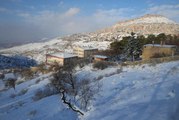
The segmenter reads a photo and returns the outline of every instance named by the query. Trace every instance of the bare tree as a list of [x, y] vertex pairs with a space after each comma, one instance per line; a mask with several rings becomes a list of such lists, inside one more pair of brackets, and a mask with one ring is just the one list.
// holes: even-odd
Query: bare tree
[[16, 79], [13, 78], [9, 78], [9, 79], [5, 81], [5, 86], [10, 88], [13, 87], [15, 91], [15, 83]]
[[[80, 79], [75, 76], [75, 72], [74, 69], [73, 69], [75, 65], [73, 66], [68, 65], [63, 68], [61, 68], [53, 74], [53, 78], [51, 81], [51, 82], [60, 94], [61, 96], [61, 100], [66, 104], [74, 111], [79, 113], [82, 115], [84, 114], [80, 111], [83, 110], [85, 110], [86, 111], [92, 99], [94, 99], [95, 94], [98, 93], [99, 87], [97, 83], [100, 81], [93, 81], [89, 79], [84, 79], [78, 80]], [[76, 105], [78, 106], [75, 106]]]

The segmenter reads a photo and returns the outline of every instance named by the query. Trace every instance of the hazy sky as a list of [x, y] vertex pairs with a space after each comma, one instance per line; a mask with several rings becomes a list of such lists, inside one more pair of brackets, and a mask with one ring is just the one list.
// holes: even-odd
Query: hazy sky
[[0, 0], [0, 43], [28, 41], [36, 41], [41, 40], [46, 38], [50, 38], [63, 35], [75, 33], [92, 31], [109, 26], [119, 21], [127, 19], [141, 16], [148, 13], [156, 14], [160, 14], [165, 16], [179, 23], [179, 0]]

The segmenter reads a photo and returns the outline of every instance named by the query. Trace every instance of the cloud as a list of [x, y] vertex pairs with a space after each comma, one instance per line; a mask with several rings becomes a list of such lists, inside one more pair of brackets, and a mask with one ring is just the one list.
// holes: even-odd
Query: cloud
[[79, 13], [80, 11], [80, 9], [78, 8], [71, 8], [67, 11], [66, 11], [64, 15], [66, 15], [63, 17], [71, 17]]
[[129, 18], [128, 14], [134, 10], [130, 8], [119, 8], [121, 9], [117, 9], [103, 10], [98, 10], [94, 13], [93, 17], [94, 17], [96, 21], [100, 21], [98, 23], [100, 22], [104, 24], [109, 25], [114, 24], [115, 22]]
[[10, 12], [10, 10], [2, 7], [0, 7], [0, 13], [6, 13]]
[[146, 13], [157, 14], [163, 15], [167, 17], [176, 21], [177, 22], [179, 22], [179, 4], [175, 4], [177, 5], [167, 5], [153, 6], [147, 9]]
[[18, 13], [18, 16], [27, 18], [28, 17], [31, 15], [29, 13], [25, 13], [21, 12], [23, 13]]
[[[35, 40], [37, 41], [42, 39], [43, 38], [51, 38], [57, 36], [65, 35], [69, 34], [85, 32], [92, 32], [109, 26], [112, 25], [121, 20], [128, 19], [128, 15], [132, 12], [133, 12], [133, 9], [129, 8], [111, 9], [108, 10], [104, 9], [99, 9], [94, 12], [94, 13], [87, 15], [83, 15], [79, 13], [81, 12], [80, 8], [69, 8], [69, 9], [63, 12], [50, 11], [48, 10], [44, 11], [40, 11], [35, 14], [24, 12], [16, 12], [17, 16], [21, 17], [21, 21], [17, 24], [8, 26], [7, 28], [7, 25], [2, 25], [2, 27], [0, 27], [0, 32], [1, 30], [3, 36], [6, 36], [3, 38], [7, 38], [10, 40], [25, 41]], [[5, 28], [6, 28], [6, 32], [5, 34], [3, 30]]]
[[[121, 20], [127, 19], [127, 12], [130, 12], [134, 10], [132, 9], [126, 8], [116, 9], [104, 10], [100, 9], [95, 11], [93, 14], [84, 16], [76, 15], [80, 13], [80, 9], [78, 8], [71, 8], [66, 11], [62, 13], [51, 11], [42, 11], [35, 15], [30, 15], [26, 13], [22, 13], [18, 15], [22, 17], [25, 19], [26, 23], [31, 24], [38, 27], [39, 28], [43, 31], [45, 30], [44, 34], [45, 33], [50, 33], [54, 35], [70, 34], [82, 32], [87, 32], [94, 31], [98, 29], [106, 27], [115, 23]], [[46, 37], [48, 36], [43, 36]]]
[[62, 1], [60, 1], [58, 5], [60, 8], [63, 4], [64, 6], [64, 2]]

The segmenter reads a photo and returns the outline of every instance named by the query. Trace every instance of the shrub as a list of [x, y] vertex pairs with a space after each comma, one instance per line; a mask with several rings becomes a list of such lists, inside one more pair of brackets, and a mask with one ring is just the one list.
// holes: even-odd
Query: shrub
[[18, 93], [18, 97], [19, 96], [23, 95], [27, 93], [28, 89], [23, 89]]
[[37, 84], [42, 80], [39, 79], [37, 79], [35, 83]]
[[90, 63], [92, 62], [88, 59], [79, 59], [76, 61], [76, 65], [77, 65], [81, 68]]
[[30, 69], [24, 69], [24, 71], [23, 69], [21, 74], [23, 78], [24, 77], [26, 79], [32, 79], [34, 74], [33, 73]]
[[14, 93], [9, 96], [11, 98], [15, 98], [16, 97], [16, 93], [15, 95]]
[[37, 110], [33, 110], [29, 112], [28, 115], [31, 116], [35, 116], [37, 114]]
[[0, 79], [4, 79], [5, 77], [5, 75], [4, 74], [0, 72]]
[[5, 81], [5, 86], [9, 88], [13, 87], [15, 90], [15, 83], [16, 79], [10, 78], [9, 79]]
[[35, 101], [37, 101], [45, 97], [50, 96], [57, 93], [57, 92], [54, 87], [50, 84], [48, 84], [42, 89], [38, 89], [34, 96], [31, 98]]
[[97, 61], [99, 62], [96, 62], [93, 64], [93, 68], [101, 69], [102, 70], [108, 67], [108, 63], [103, 61]]

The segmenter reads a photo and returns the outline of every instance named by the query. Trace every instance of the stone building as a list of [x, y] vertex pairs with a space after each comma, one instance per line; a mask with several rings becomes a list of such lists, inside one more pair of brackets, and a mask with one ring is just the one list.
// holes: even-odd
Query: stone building
[[174, 45], [169, 45], [155, 44], [147, 44], [143, 46], [142, 59], [146, 60], [147, 59], [158, 57], [167, 56], [174, 56], [176, 53], [176, 48], [178, 48]]
[[98, 50], [97, 48], [83, 47], [75, 47], [73, 50], [74, 54], [81, 58], [85, 58], [90, 57], [99, 51]]
[[70, 64], [70, 62], [75, 62], [78, 58], [78, 56], [68, 53], [56, 53], [54, 54], [46, 54], [46, 64], [50, 64], [51, 65], [57, 63], [62, 66], [64, 66], [68, 64]]

